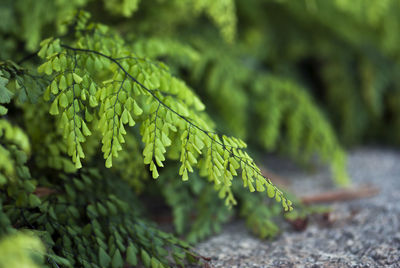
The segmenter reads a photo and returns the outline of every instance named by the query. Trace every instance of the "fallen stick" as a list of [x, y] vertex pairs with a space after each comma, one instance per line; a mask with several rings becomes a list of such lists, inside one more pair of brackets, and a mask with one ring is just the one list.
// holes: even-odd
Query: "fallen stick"
[[366, 185], [355, 188], [335, 190], [309, 196], [300, 197], [301, 202], [305, 204], [330, 203], [329, 202], [345, 201], [355, 199], [366, 198], [371, 197], [376, 195], [380, 192], [378, 188], [370, 185]]

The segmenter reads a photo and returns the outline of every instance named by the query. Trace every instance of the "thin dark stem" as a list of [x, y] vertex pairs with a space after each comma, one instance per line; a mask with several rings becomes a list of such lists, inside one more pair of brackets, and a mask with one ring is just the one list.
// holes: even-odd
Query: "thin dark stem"
[[17, 64], [20, 65], [25, 62], [36, 56], [37, 56], [37, 55], [39, 51], [40, 50], [38, 50], [34, 52], [25, 56], [25, 57], [18, 61]]
[[[116, 110], [116, 106], [119, 100], [119, 94], [123, 88], [123, 86], [126, 80], [126, 74], [116, 94], [116, 98], [115, 102], [113, 106], [113, 113], [114, 111], [113, 120], [113, 131], [112, 135], [110, 148], [110, 152], [108, 156], [110, 156], [112, 153], [112, 148], [114, 140], [114, 136], [115, 122], [115, 118], [117, 114], [115, 108]], [[119, 128], [117, 128], [117, 137], [118, 139], [119, 129]]]
[[[75, 101], [76, 97], [75, 92], [75, 79], [72, 80], [72, 85], [73, 99], [72, 104], [74, 113], [73, 117], [74, 127], [74, 138], [76, 149], [75, 147], [76, 153], [75, 151], [77, 160], [78, 162], [80, 157], [78, 151], [78, 147], [76, 131], [76, 125], [77, 127], [76, 120], [76, 114]], [[75, 53], [74, 51], [74, 67], [72, 73], [74, 73], [76, 69], [77, 65], [76, 51]]]
[[160, 106], [160, 102], [155, 112], [154, 125], [154, 130], [153, 147], [153, 162], [155, 158], [155, 149], [156, 145], [155, 144], [156, 140], [157, 128], [157, 123], [158, 113]]

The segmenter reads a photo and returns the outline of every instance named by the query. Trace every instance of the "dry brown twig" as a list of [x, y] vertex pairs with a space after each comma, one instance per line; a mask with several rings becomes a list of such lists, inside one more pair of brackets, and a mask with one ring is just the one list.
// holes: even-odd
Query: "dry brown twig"
[[341, 189], [324, 192], [313, 195], [305, 196], [300, 198], [301, 202], [305, 204], [313, 204], [326, 203], [351, 200], [371, 197], [376, 195], [379, 193], [379, 189], [377, 187], [370, 185], [357, 186], [357, 187]]

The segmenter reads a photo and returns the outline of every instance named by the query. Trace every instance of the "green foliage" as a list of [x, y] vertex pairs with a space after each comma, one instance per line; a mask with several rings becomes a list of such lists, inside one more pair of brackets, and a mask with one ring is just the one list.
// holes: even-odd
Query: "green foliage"
[[235, 36], [236, 29], [236, 25], [235, 4], [232, 0], [212, 1], [208, 0], [198, 0], [194, 1], [188, 0], [190, 1], [185, 1], [194, 5], [194, 10], [197, 12], [204, 10], [208, 16], [210, 16], [215, 23], [220, 29], [221, 34], [227, 42], [232, 42]]
[[120, 14], [126, 17], [130, 17], [138, 8], [138, 7], [140, 0], [104, 0], [104, 4], [106, 9], [107, 9], [112, 12], [110, 13], [116, 14]]
[[[346, 161], [345, 154], [339, 146], [333, 131], [327, 121], [321, 114], [317, 107], [314, 106], [310, 97], [304, 89], [298, 87], [289, 81], [273, 77], [266, 77], [259, 80], [255, 86], [255, 89], [258, 93], [254, 106], [259, 109], [258, 113], [263, 127], [260, 128], [258, 137], [261, 137], [260, 143], [265, 145], [266, 148], [272, 149], [276, 146], [280, 146], [282, 150], [296, 158], [300, 158], [305, 162], [309, 161], [314, 152], [318, 152], [319, 156], [324, 160], [331, 163], [334, 178], [338, 184], [345, 185], [349, 183], [348, 176], [346, 172]], [[268, 113], [263, 113], [264, 107], [271, 107]], [[280, 129], [284, 128], [285, 132]]]
[[308, 89], [325, 109], [336, 130], [340, 140], [347, 145], [359, 144], [365, 141], [381, 141], [393, 144], [399, 144], [398, 131], [399, 127], [397, 118], [399, 118], [397, 106], [392, 105], [398, 98], [399, 89], [397, 80], [398, 64], [398, 48], [399, 36], [397, 32], [399, 3], [395, 0], [375, 1], [311, 1], [306, 0], [296, 1], [250, 0], [252, 1], [238, 1], [239, 18], [243, 26], [242, 31], [248, 50], [268, 65], [271, 72], [287, 75]]
[[162, 182], [161, 191], [167, 203], [172, 209], [173, 221], [177, 233], [186, 237], [189, 242], [194, 243], [199, 241], [212, 234], [220, 231], [222, 226], [232, 215], [233, 211], [228, 209], [220, 199], [213, 193], [215, 192], [212, 186], [203, 180], [196, 174], [192, 174], [194, 175], [190, 184], [183, 184], [175, 179], [172, 171]]
[[0, 135], [2, 142], [0, 146], [1, 153], [1, 160], [2, 160], [0, 165], [2, 173], [1, 176], [1, 184], [5, 184], [8, 180], [12, 180], [16, 182], [16, 175], [18, 166], [24, 164], [28, 155], [30, 151], [30, 147], [28, 139], [24, 132], [19, 128], [12, 125], [6, 120], [0, 118]]
[[[75, 46], [61, 44], [59, 39], [48, 39], [42, 42], [38, 55], [46, 60], [37, 70], [50, 76], [55, 72], [44, 94], [44, 100], [51, 100], [50, 114], [57, 116], [58, 128], [63, 129], [63, 136], [67, 144], [67, 153], [71, 156], [76, 168], [82, 168], [81, 159], [85, 157], [82, 145], [92, 134], [95, 130], [99, 129], [102, 137], [102, 148], [106, 167], [111, 168], [113, 157], [117, 157], [124, 143], [125, 125], [133, 127], [137, 122], [141, 122], [141, 133], [145, 147], [143, 151], [144, 163], [149, 164], [153, 178], [159, 178], [158, 167], [163, 167], [167, 147], [174, 145], [181, 147], [171, 151], [172, 159], [180, 155], [181, 166], [179, 172], [183, 181], [188, 180], [188, 174], [192, 172], [195, 165], [214, 182], [221, 198], [225, 198], [227, 204], [236, 204], [230, 189], [232, 177], [237, 175], [237, 169], [241, 170], [244, 185], [251, 191], [265, 191], [265, 186], [275, 193], [277, 199], [286, 209], [290, 209], [290, 202], [283, 198], [282, 193], [273, 186], [271, 182], [263, 177], [251, 158], [242, 150], [247, 145], [239, 139], [215, 135], [201, 112], [205, 107], [184, 83], [171, 76], [165, 65], [138, 59], [128, 51], [124, 50], [123, 41], [114, 35], [108, 40], [103, 36], [109, 34], [104, 26], [90, 26], [94, 31], [93, 35], [81, 34], [80, 31], [89, 30], [84, 27], [86, 16], [82, 14], [82, 22], [78, 24], [77, 39]], [[83, 49], [81, 44], [86, 44]], [[97, 42], [101, 38], [102, 42]]]
[[[170, 209], [176, 234], [194, 243], [220, 230], [223, 223], [235, 215], [232, 206], [237, 204], [237, 215], [243, 218], [251, 231], [263, 239], [280, 233], [276, 219], [293, 207], [291, 201], [264, 176], [247, 150], [285, 153], [303, 164], [311, 164], [314, 156], [331, 166], [335, 183], [347, 185], [346, 157], [340, 143], [353, 144], [369, 140], [381, 140], [399, 144], [400, 93], [397, 79], [399, 35], [397, 33], [399, 4], [396, 0], [360, 1], [190, 0], [122, 0], [104, 1], [82, 0], [5, 0], [0, 3], [0, 240], [1, 263], [7, 261], [18, 253], [20, 264], [56, 267], [118, 267], [143, 265], [147, 267], [175, 267], [202, 260], [187, 243], [161, 230], [146, 217], [152, 212], [149, 204], [165, 202]], [[296, 202], [297, 211], [285, 217], [301, 217], [314, 211]], [[32, 257], [25, 246], [35, 249], [39, 257]], [[99, 24], [89, 21], [89, 12]], [[29, 235], [20, 233], [28, 228]]]
[[[148, 267], [168, 267], [201, 260], [187, 243], [161, 231], [149, 221], [143, 219], [144, 210], [137, 197], [138, 193], [148, 194], [149, 190], [145, 186], [147, 174], [143, 164], [148, 165], [153, 178], [157, 178], [167, 160], [179, 163], [172, 183], [163, 193], [167, 201], [175, 211], [177, 232], [187, 235], [189, 241], [195, 242], [217, 231], [232, 212], [225, 207], [237, 204], [231, 189], [233, 178], [241, 174], [242, 185], [252, 191], [268, 191], [268, 196], [277, 200], [287, 212], [292, 209], [292, 203], [262, 174], [252, 158], [245, 152], [246, 144], [240, 139], [216, 134], [212, 120], [204, 111], [204, 104], [183, 81], [173, 76], [166, 65], [158, 61], [137, 56], [119, 35], [103, 25], [88, 22], [88, 13], [79, 12], [70, 20], [74, 36], [46, 39], [40, 43], [39, 61], [29, 63], [38, 66], [39, 75], [30, 67], [23, 67], [11, 61], [1, 62], [1, 101], [5, 117], [1, 119], [1, 192], [1, 229], [7, 234], [19, 229], [30, 229], [46, 246], [47, 266], [122, 267], [127, 263], [134, 265], [141, 263]], [[192, 203], [199, 211], [190, 229], [183, 221], [190, 213], [189, 206], [183, 209], [184, 214], [180, 214], [181, 201], [190, 200], [190, 196], [179, 195], [178, 202], [171, 197], [192, 176], [196, 168], [202, 177], [206, 177], [210, 183], [201, 182], [199, 187], [194, 182], [192, 191], [200, 198]], [[172, 50], [153, 49], [151, 55], [171, 54]], [[189, 46], [183, 56], [190, 55], [192, 61], [197, 55]], [[100, 150], [105, 160], [105, 169], [98, 160]], [[122, 150], [122, 144], [129, 142], [129, 152]], [[171, 41], [178, 48], [186, 45]], [[10, 123], [22, 124], [24, 130]], [[175, 180], [179, 173], [181, 180]]]
[[[258, 69], [253, 63], [247, 63], [242, 60], [244, 56], [241, 48], [233, 49], [219, 42], [210, 47], [210, 44], [193, 40], [204, 56], [193, 63], [192, 75], [195, 88], [205, 88], [206, 94], [211, 101], [211, 107], [218, 112], [221, 124], [225, 125], [224, 131], [229, 131], [262, 147], [269, 151], [279, 151], [284, 152], [306, 164], [315, 153], [324, 161], [331, 164], [334, 179], [338, 184], [345, 185], [349, 182], [346, 172], [346, 161], [345, 156], [327, 119], [321, 115], [321, 111], [307, 91], [293, 81]], [[257, 136], [248, 134], [256, 132]]]
[[[11, 61], [6, 61], [4, 62], [0, 62], [0, 103], [10, 103], [11, 99], [15, 97], [19, 103], [29, 102], [36, 103], [41, 95], [46, 81], [43, 77], [39, 76], [28, 71]], [[29, 85], [29, 88], [26, 86]]]
[[32, 234], [16, 233], [16, 234], [8, 236], [0, 240], [0, 251], [2, 255], [0, 259], [0, 267], [21, 268], [39, 268], [43, 264], [45, 249], [43, 245], [40, 240], [36, 237], [32, 236]]
[[240, 203], [240, 207], [239, 212], [241, 217], [245, 218], [246, 224], [251, 232], [261, 238], [274, 237], [279, 231], [279, 229], [274, 219], [278, 218], [281, 213], [281, 209], [273, 204], [268, 204], [268, 207], [265, 203], [265, 199], [260, 195], [249, 195], [242, 191], [239, 193]]

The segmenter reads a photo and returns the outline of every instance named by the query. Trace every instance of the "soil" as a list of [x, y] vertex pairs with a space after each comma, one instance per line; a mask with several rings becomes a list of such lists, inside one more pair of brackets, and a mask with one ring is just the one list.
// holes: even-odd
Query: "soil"
[[[400, 151], [378, 148], [364, 148], [348, 152], [348, 168], [352, 181], [353, 187], [369, 184], [379, 188], [379, 194], [372, 197], [348, 201], [329, 202], [332, 211], [326, 215], [325, 224], [316, 219], [310, 218], [304, 230], [296, 231], [288, 224], [283, 225], [283, 231], [281, 235], [272, 240], [260, 240], [250, 234], [242, 221], [231, 222], [225, 226], [223, 232], [197, 245], [197, 252], [211, 259], [205, 267], [313, 267], [400, 267]], [[285, 159], [278, 159], [274, 157], [267, 157], [265, 165], [269, 167], [274, 167], [272, 171], [289, 181], [289, 187], [299, 196], [306, 196], [331, 191], [334, 186], [330, 179], [330, 172], [326, 169], [320, 169], [312, 174], [297, 168]]]

